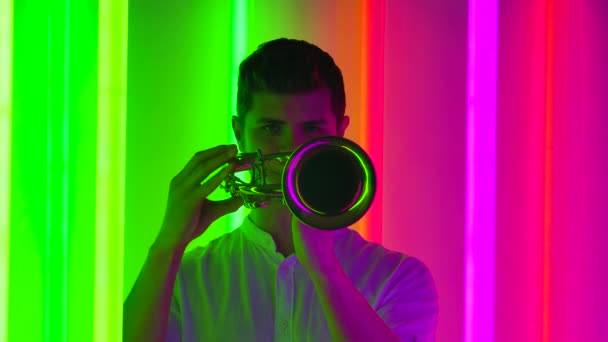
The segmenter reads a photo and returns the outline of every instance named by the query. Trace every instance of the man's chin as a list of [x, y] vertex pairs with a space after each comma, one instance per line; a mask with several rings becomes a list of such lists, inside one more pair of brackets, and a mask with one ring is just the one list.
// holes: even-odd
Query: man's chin
[[[266, 179], [266, 185], [273, 185], [274, 187], [273, 186], [274, 191], [281, 191], [281, 177], [277, 175], [273, 175], [271, 176], [267, 176]], [[283, 200], [278, 198], [271, 201], [270, 200], [269, 206], [272, 208], [283, 208], [281, 207], [287, 208], [287, 207], [283, 202]]]

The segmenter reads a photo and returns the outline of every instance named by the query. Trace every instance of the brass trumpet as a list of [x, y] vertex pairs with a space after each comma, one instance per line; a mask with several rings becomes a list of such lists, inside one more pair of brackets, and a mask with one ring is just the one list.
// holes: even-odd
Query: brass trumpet
[[[313, 139], [299, 146], [295, 151], [265, 155], [258, 149], [257, 153], [242, 153], [235, 156], [232, 161], [235, 165], [234, 169], [226, 178], [220, 187], [233, 197], [241, 196], [246, 208], [258, 208], [266, 206], [272, 201], [281, 200], [295, 216], [308, 225], [322, 230], [333, 230], [347, 227], [358, 221], [368, 210], [374, 198], [376, 187], [376, 175], [371, 160], [362, 148], [351, 140], [334, 136], [328, 136]], [[266, 184], [267, 173], [264, 164], [273, 159], [284, 164], [280, 184]], [[251, 182], [246, 182], [235, 175], [248, 169], [251, 174]]]

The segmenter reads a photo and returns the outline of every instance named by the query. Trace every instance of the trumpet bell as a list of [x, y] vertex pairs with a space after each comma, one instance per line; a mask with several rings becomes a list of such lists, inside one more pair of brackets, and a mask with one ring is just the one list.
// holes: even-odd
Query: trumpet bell
[[283, 187], [284, 201], [295, 216], [308, 225], [325, 230], [332, 230], [347, 227], [358, 221], [367, 211], [373, 202], [376, 186], [376, 177], [371, 160], [363, 150], [358, 145], [351, 141], [340, 137], [329, 136], [311, 140], [294, 151], [284, 169], [282, 183]]

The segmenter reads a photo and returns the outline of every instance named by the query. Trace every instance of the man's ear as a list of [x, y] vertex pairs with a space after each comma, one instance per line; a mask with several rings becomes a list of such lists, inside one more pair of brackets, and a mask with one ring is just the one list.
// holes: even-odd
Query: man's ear
[[238, 117], [233, 115], [232, 118], [232, 127], [235, 138], [238, 141], [240, 141], [242, 136], [242, 130], [241, 123]]
[[242, 137], [243, 129], [242, 124], [243, 126], [242, 120], [238, 117], [233, 115], [232, 118], [232, 127], [235, 138], [240, 151], [241, 149], [242, 151]]
[[350, 122], [350, 118], [348, 116], [344, 116], [337, 126], [337, 130], [338, 136], [343, 137], [344, 137], [345, 132]]

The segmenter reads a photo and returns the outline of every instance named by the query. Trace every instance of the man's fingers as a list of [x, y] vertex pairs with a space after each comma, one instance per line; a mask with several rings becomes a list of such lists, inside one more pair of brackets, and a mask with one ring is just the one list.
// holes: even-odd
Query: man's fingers
[[202, 184], [198, 186], [195, 191], [196, 197], [200, 199], [205, 198], [211, 194], [221, 183], [226, 177], [233, 169], [232, 165], [225, 166], [217, 173]]
[[[196, 170], [200, 168], [201, 163], [203, 163], [207, 160], [214, 157], [220, 156], [226, 153], [229, 149], [231, 145], [220, 145], [213, 148], [206, 150], [197, 152], [190, 160], [183, 169], [175, 178], [181, 181], [188, 179], [191, 174]], [[215, 167], [219, 167], [220, 164]]]
[[205, 204], [205, 210], [207, 214], [207, 218], [209, 222], [213, 222], [219, 218], [223, 216], [234, 212], [238, 210], [243, 204], [243, 200], [239, 197], [235, 197], [217, 201], [207, 200]]
[[198, 168], [192, 171], [185, 181], [188, 186], [198, 187], [204, 180], [221, 166], [228, 161], [234, 157], [234, 151], [229, 151], [229, 152], [215, 156], [213, 158], [206, 160], [198, 165]]
[[218, 201], [212, 201], [213, 210], [217, 213], [218, 217], [220, 217], [233, 212], [239, 209], [244, 203], [241, 197], [236, 197], [234, 198], [230, 198]]

